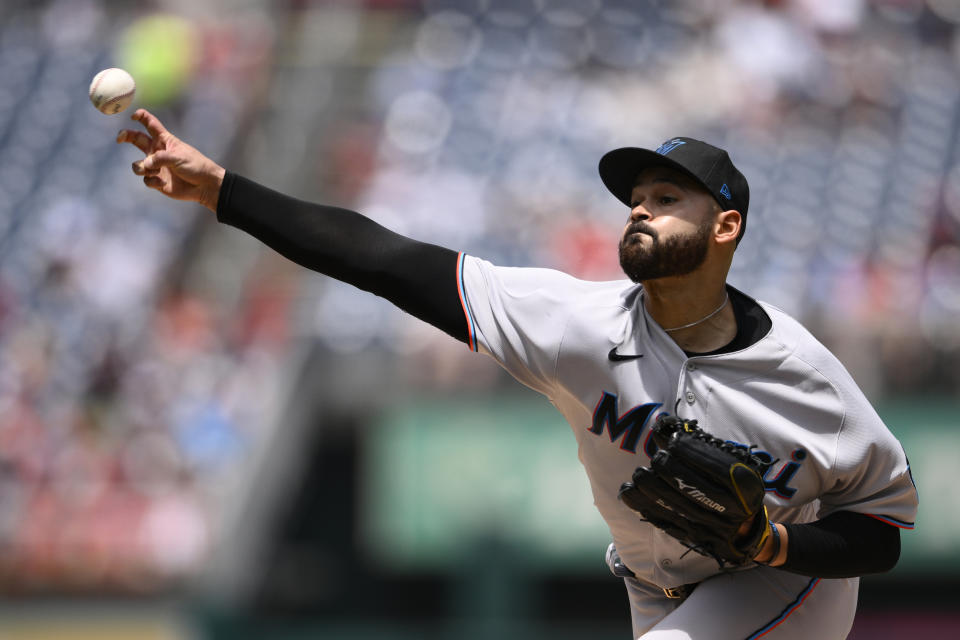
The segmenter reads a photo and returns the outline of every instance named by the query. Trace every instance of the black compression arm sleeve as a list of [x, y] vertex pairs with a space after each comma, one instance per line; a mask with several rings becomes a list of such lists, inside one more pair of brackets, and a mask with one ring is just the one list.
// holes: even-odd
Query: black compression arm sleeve
[[841, 510], [821, 520], [805, 524], [785, 524], [788, 536], [788, 546], [786, 563], [778, 568], [804, 575], [828, 578], [844, 578], [889, 571], [898, 562], [900, 551], [900, 534], [899, 529], [867, 515]]
[[353, 211], [300, 201], [267, 188], [228, 171], [221, 187], [216, 215], [219, 221], [246, 231], [292, 261], [385, 298], [402, 309], [442, 330], [460, 341], [468, 341], [466, 319], [460, 302], [456, 276], [458, 254], [448, 249], [406, 238]]

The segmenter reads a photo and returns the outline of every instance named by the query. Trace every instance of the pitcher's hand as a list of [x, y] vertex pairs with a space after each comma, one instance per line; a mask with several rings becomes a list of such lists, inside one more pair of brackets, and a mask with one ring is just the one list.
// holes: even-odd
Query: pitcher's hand
[[139, 109], [130, 117], [144, 126], [148, 132], [126, 129], [119, 132], [116, 139], [118, 143], [129, 142], [145, 153], [145, 158], [132, 164], [134, 174], [142, 176], [146, 185], [173, 199], [196, 202], [215, 212], [225, 170], [191, 146], [183, 142], [168, 132], [158, 118], [144, 109]]

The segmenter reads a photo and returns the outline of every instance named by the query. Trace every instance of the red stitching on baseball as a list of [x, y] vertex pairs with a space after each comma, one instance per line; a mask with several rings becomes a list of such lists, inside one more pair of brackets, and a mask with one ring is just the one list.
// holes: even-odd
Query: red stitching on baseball
[[118, 101], [123, 99], [134, 94], [135, 93], [135, 89], [123, 94], [115, 97], [103, 103], [104, 106]]
[[103, 79], [107, 72], [101, 72], [95, 79], [93, 84], [90, 89], [89, 96], [92, 98], [97, 88]]

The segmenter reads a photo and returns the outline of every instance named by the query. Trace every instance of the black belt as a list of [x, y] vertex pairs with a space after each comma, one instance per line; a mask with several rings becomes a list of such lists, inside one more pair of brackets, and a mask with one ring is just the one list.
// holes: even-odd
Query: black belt
[[667, 598], [674, 599], [685, 599], [690, 595], [699, 583], [692, 583], [670, 588], [662, 588], [663, 593]]
[[[665, 596], [670, 599], [684, 599], [688, 597], [699, 583], [690, 583], [671, 588], [661, 588]], [[615, 576], [626, 578], [635, 578], [634, 572], [627, 567], [617, 555], [613, 560], [612, 569]]]

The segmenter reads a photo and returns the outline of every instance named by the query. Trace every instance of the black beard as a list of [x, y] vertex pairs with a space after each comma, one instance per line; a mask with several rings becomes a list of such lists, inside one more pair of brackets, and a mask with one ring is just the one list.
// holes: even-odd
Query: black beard
[[[712, 226], [704, 223], [696, 232], [669, 237], [661, 241], [657, 232], [642, 221], [631, 226], [619, 246], [619, 258], [621, 267], [626, 275], [634, 282], [639, 283], [646, 280], [685, 275], [691, 273], [703, 264], [706, 258]], [[630, 236], [638, 231], [651, 237], [650, 247], [644, 247], [644, 238]]]

